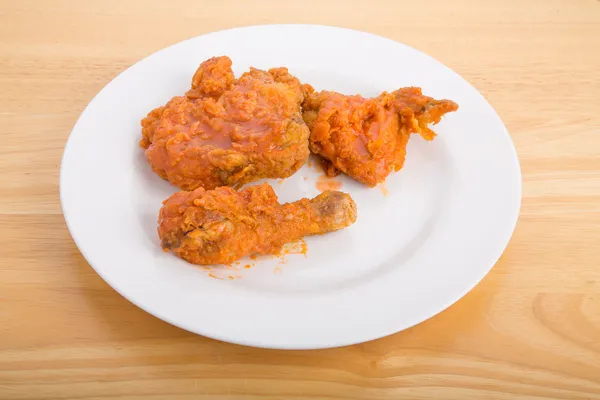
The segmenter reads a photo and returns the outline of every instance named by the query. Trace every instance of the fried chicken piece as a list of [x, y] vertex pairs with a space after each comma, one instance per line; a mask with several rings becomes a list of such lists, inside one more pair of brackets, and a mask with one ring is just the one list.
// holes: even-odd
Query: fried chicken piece
[[227, 57], [216, 57], [203, 62], [193, 76], [191, 88], [184, 96], [176, 96], [164, 106], [151, 111], [141, 122], [143, 138], [140, 143], [154, 172], [183, 190], [191, 190], [201, 187], [212, 189], [225, 185], [238, 187], [246, 183], [264, 178], [285, 178], [296, 172], [305, 162], [309, 154], [308, 143], [309, 132], [300, 115], [300, 105], [305, 95], [299, 80], [289, 74], [286, 68], [276, 68], [266, 71], [252, 68], [235, 80], [231, 67], [231, 60]]
[[175, 194], [165, 201], [160, 211], [158, 232], [164, 251], [172, 250], [180, 257], [194, 264], [227, 264], [243, 257], [255, 254], [277, 254], [284, 244], [298, 240], [305, 236], [321, 234], [342, 229], [354, 223], [356, 219], [356, 205], [348, 194], [335, 191], [327, 191], [310, 200], [305, 198], [292, 203], [279, 204], [277, 196], [271, 186], [263, 184], [245, 188], [238, 192], [229, 187], [220, 187], [213, 190], [197, 189], [191, 192], [183, 191]]
[[458, 105], [450, 100], [438, 100], [422, 95], [421, 89], [414, 87], [402, 88], [391, 93], [384, 92], [376, 98], [365, 98], [359, 95], [349, 96], [327, 91], [313, 92], [311, 87], [305, 85], [309, 93], [303, 104], [303, 118], [310, 130], [310, 150], [329, 161], [325, 169], [328, 176], [335, 176], [338, 169], [355, 179], [370, 186], [374, 186], [383, 181], [393, 171], [398, 171], [403, 165], [406, 153], [406, 146], [411, 133], [418, 133], [427, 140], [432, 140], [435, 134], [427, 125], [438, 123], [444, 114], [458, 109]]

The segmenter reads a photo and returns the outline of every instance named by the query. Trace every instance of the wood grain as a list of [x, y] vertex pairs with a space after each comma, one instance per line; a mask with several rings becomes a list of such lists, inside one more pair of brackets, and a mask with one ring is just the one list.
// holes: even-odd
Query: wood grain
[[[392, 0], [275, 2], [267, 1], [22, 1], [0, 0], [0, 249], [0, 400], [49, 399], [418, 399], [600, 399], [600, 2], [595, 0], [396, 1]], [[349, 27], [382, 35], [425, 51], [460, 73], [484, 94], [505, 122], [515, 142], [522, 165], [524, 184], [522, 213], [515, 234], [502, 259], [480, 285], [450, 309], [416, 327], [380, 340], [350, 347], [320, 351], [288, 352], [247, 348], [206, 339], [175, 328], [139, 310], [108, 287], [79, 254], [64, 224], [58, 196], [58, 175], [63, 146], [80, 111], [109, 80], [142, 57], [183, 39], [224, 28], [265, 23], [313, 23]], [[310, 46], [303, 50], [310, 57]]]

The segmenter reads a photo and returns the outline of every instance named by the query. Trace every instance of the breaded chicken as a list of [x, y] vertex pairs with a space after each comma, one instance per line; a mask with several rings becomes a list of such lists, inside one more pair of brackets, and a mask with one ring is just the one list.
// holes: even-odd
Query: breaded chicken
[[310, 150], [329, 161], [326, 172], [331, 176], [337, 174], [338, 170], [363, 183], [373, 186], [384, 181], [392, 171], [398, 171], [404, 164], [407, 143], [411, 133], [418, 133], [427, 140], [432, 140], [435, 134], [427, 125], [438, 123], [444, 114], [458, 109], [458, 105], [450, 100], [438, 100], [422, 95], [421, 89], [413, 87], [399, 89], [391, 93], [384, 92], [376, 98], [365, 98], [359, 95], [349, 96], [327, 91], [315, 92], [306, 84], [309, 93], [303, 104], [303, 118], [310, 130]]
[[305, 236], [321, 234], [342, 229], [354, 223], [356, 219], [356, 205], [348, 194], [335, 191], [327, 191], [310, 200], [305, 198], [292, 203], [280, 204], [272, 187], [266, 184], [244, 188], [239, 192], [229, 187], [220, 187], [213, 190], [197, 189], [191, 192], [183, 191], [175, 194], [165, 201], [159, 215], [159, 226], [158, 231], [164, 251], [170, 250], [180, 257], [194, 264], [227, 264], [243, 257], [255, 254], [277, 254], [284, 244], [298, 240]]
[[302, 86], [296, 78], [289, 74], [286, 68], [277, 68], [266, 71], [252, 68], [236, 80], [231, 69], [231, 60], [227, 57], [216, 57], [203, 62], [193, 76], [191, 88], [185, 95], [175, 97], [165, 105], [152, 111], [142, 121], [142, 139], [140, 144], [145, 150], [147, 159], [155, 173], [182, 189], [191, 190], [201, 187], [211, 189], [225, 185], [238, 187], [246, 183], [264, 178], [285, 178], [297, 171], [305, 162], [309, 154], [308, 143], [309, 131], [300, 115], [300, 104], [304, 98]]

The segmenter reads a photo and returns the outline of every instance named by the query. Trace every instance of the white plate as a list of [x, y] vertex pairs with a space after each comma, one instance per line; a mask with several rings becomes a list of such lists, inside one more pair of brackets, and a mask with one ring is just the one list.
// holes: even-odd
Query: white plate
[[[96, 96], [81, 115], [68, 140], [61, 167], [60, 188], [63, 211], [72, 236], [88, 262], [116, 290], [143, 310], [184, 329], [224, 341], [270, 348], [307, 349], [347, 345], [378, 338], [406, 329], [444, 310], [472, 289], [497, 261], [511, 237], [519, 213], [521, 193], [520, 169], [514, 146], [497, 113], [473, 87], [453, 71], [423, 53], [396, 42], [370, 34], [339, 28], [303, 25], [276, 25], [241, 28], [213, 33], [182, 42], [151, 55], [119, 75]], [[358, 221], [347, 230], [307, 239], [307, 255], [287, 255], [285, 264], [273, 257], [256, 260], [253, 268], [237, 271], [215, 267], [213, 274], [237, 279], [214, 279], [209, 272], [161, 251], [156, 233], [157, 215], [162, 201], [177, 190], [152, 173], [139, 146], [140, 120], [152, 109], [185, 92], [199, 63], [214, 55], [230, 55], [237, 76], [251, 65], [262, 69], [284, 65], [301, 80], [317, 88], [370, 96], [405, 86], [420, 86], [426, 95], [454, 100], [461, 106], [434, 128], [439, 135], [432, 143], [415, 136], [410, 139], [405, 167], [387, 179], [387, 195], [344, 178], [341, 190], [349, 192], [358, 204]], [[319, 173], [307, 165], [286, 181], [271, 183], [283, 202], [319, 194], [315, 186]]]

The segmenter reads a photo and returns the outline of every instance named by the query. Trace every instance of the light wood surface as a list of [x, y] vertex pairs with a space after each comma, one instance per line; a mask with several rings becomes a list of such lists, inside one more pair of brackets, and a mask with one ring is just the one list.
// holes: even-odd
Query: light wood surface
[[[596, 0], [394, 1], [177, 1], [0, 1], [0, 399], [304, 399], [600, 399], [600, 2]], [[389, 37], [426, 52], [457, 71], [481, 91], [502, 117], [517, 147], [523, 171], [523, 207], [517, 229], [503, 257], [481, 284], [451, 308], [414, 328], [380, 340], [350, 347], [320, 351], [273, 351], [232, 345], [196, 336], [161, 321], [135, 307], [109, 287], [83, 259], [69, 235], [61, 213], [58, 191], [59, 164], [65, 142], [77, 117], [89, 101], [113, 77], [144, 56], [183, 39], [224, 28], [265, 23], [313, 23], [349, 27]], [[311, 58], [310, 43], [302, 51]]]

